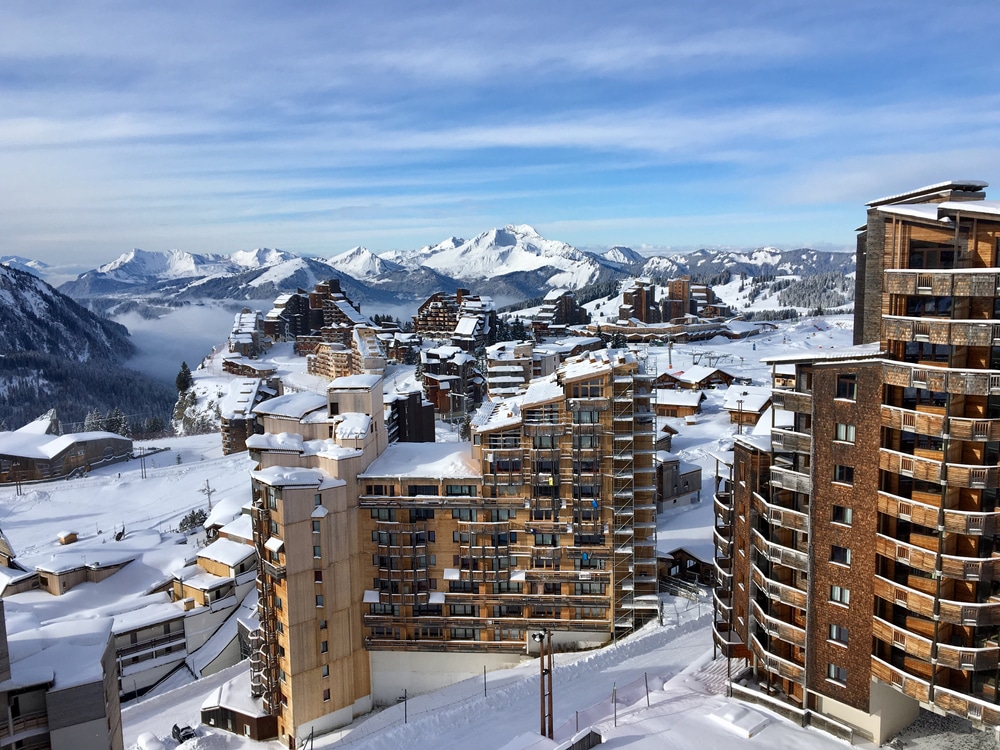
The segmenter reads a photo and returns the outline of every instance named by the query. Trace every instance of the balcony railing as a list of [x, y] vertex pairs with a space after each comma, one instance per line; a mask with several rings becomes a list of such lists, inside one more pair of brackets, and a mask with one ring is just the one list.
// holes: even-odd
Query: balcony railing
[[754, 546], [759, 550], [772, 562], [791, 567], [804, 572], [808, 570], [808, 555], [804, 552], [768, 541], [757, 530], [753, 530], [752, 539]]
[[790, 411], [802, 413], [811, 413], [812, 409], [812, 394], [788, 389], [783, 389], [775, 388], [772, 392], [772, 403], [776, 408], [780, 408]]
[[987, 370], [928, 368], [918, 365], [899, 362], [883, 362], [883, 377], [886, 384], [905, 387], [916, 387], [956, 394], [983, 395], [991, 395], [1000, 394], [1000, 372]]
[[794, 491], [807, 494], [811, 494], [812, 487], [809, 475], [777, 467], [772, 466], [770, 470], [771, 482], [772, 487]]
[[1000, 296], [1000, 275], [993, 269], [939, 269], [931, 270], [885, 269], [886, 290], [889, 294], [946, 296], [961, 297], [987, 297]]
[[933, 343], [985, 347], [1000, 343], [1000, 325], [980, 320], [958, 320], [884, 315], [882, 319], [883, 323], [883, 338], [892, 341], [925, 341]]

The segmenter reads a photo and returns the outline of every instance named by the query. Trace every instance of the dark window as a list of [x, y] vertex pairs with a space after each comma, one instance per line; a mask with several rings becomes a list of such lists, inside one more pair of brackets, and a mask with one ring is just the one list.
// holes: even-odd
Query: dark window
[[857, 396], [857, 378], [855, 374], [842, 374], [838, 376], [836, 397], [844, 399], [856, 400]]

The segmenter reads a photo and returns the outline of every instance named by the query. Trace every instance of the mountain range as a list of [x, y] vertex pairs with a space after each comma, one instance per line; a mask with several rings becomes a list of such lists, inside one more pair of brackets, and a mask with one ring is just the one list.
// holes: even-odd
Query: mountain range
[[122, 366], [136, 351], [127, 329], [90, 311], [30, 273], [0, 264], [0, 406], [0, 424], [15, 429], [54, 407], [65, 423], [82, 422], [90, 409], [105, 412], [117, 407], [132, 418], [134, 424], [152, 417], [166, 418], [175, 396], [171, 388]]
[[140, 298], [149, 303], [175, 304], [202, 299], [265, 300], [298, 289], [311, 289], [318, 281], [336, 278], [351, 299], [362, 304], [418, 304], [433, 293], [463, 287], [492, 296], [500, 304], [538, 297], [555, 288], [579, 289], [593, 284], [640, 275], [666, 278], [681, 275], [706, 278], [725, 271], [749, 275], [809, 275], [833, 271], [849, 273], [854, 267], [854, 255], [805, 249], [782, 251], [767, 247], [751, 251], [701, 250], [692, 253], [646, 257], [629, 248], [616, 246], [603, 253], [587, 252], [561, 241], [546, 239], [528, 225], [509, 225], [489, 230], [467, 240], [455, 237], [414, 250], [375, 253], [361, 246], [331, 258], [300, 257], [284, 251], [264, 248], [225, 255], [188, 253], [183, 251], [151, 252], [135, 249], [60, 286], [60, 292], [111, 315]]

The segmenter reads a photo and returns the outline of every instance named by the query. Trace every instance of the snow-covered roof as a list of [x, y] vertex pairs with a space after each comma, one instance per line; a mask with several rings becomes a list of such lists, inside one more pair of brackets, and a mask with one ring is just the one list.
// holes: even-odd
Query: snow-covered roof
[[562, 387], [556, 380], [555, 376], [551, 375], [543, 378], [538, 378], [531, 381], [528, 385], [521, 402], [522, 408], [526, 408], [531, 405], [549, 402], [556, 400], [560, 400], [564, 398], [564, 391]]
[[219, 529], [219, 533], [237, 537], [241, 539], [252, 540], [253, 536], [252, 521], [252, 517], [248, 514], [242, 513], [229, 523], [223, 526]]
[[681, 382], [693, 384], [701, 382], [709, 378], [718, 372], [727, 375], [732, 376], [733, 374], [721, 368], [698, 365], [694, 365], [685, 370], [673, 373], [673, 377], [677, 380]]
[[382, 376], [377, 374], [358, 374], [354, 375], [342, 376], [331, 381], [328, 387], [328, 391], [337, 390], [358, 389], [369, 390], [377, 386], [382, 379]]
[[355, 439], [364, 437], [371, 431], [372, 419], [369, 415], [358, 413], [344, 413], [333, 418], [336, 425], [336, 436], [341, 439], [350, 438]]
[[762, 357], [760, 361], [766, 364], [809, 362], [821, 360], [836, 360], [869, 359], [881, 353], [881, 347], [879, 343], [870, 343], [833, 349], [811, 350], [803, 352]]
[[97, 440], [110, 439], [127, 442], [128, 439], [114, 433], [101, 431], [94, 431], [66, 434], [58, 436], [36, 431], [29, 428], [38, 424], [37, 420], [17, 430], [9, 432], [0, 432], [0, 455], [46, 460], [55, 457], [77, 443]]
[[209, 709], [217, 707], [225, 708], [246, 716], [262, 718], [270, 714], [264, 709], [262, 699], [252, 697], [250, 678], [250, 669], [241, 672], [234, 678], [208, 693], [202, 704], [202, 709]]
[[327, 408], [327, 400], [325, 395], [309, 392], [298, 392], [288, 394], [271, 399], [260, 404], [252, 410], [257, 414], [300, 419], [311, 412]]
[[471, 456], [471, 444], [467, 442], [457, 443], [394, 443], [389, 445], [380, 457], [371, 464], [359, 477], [402, 477], [474, 479], [480, 478], [479, 465]]
[[565, 294], [569, 292], [569, 290], [564, 288], [558, 288], [550, 290], [544, 297], [544, 300], [549, 301], [554, 301], [559, 299]]
[[0, 684], [0, 691], [9, 691], [17, 688], [53, 682], [56, 689], [64, 689], [102, 680], [102, 659], [111, 635], [112, 621], [109, 617], [88, 617], [40, 625], [35, 612], [7, 603], [5, 613], [6, 629], [10, 658], [11, 678]]
[[235, 567], [256, 553], [254, 548], [250, 545], [224, 538], [219, 538], [198, 552], [198, 557], [217, 562], [230, 567]]
[[694, 390], [674, 388], [663, 388], [655, 390], [655, 400], [657, 404], [663, 405], [696, 407], [706, 398], [704, 392], [696, 389]]
[[475, 316], [463, 316], [457, 323], [454, 332], [455, 335], [464, 336], [473, 336], [475, 333], [481, 319]]
[[723, 404], [723, 408], [729, 411], [760, 412], [771, 398], [771, 390], [767, 388], [748, 386], [732, 386], [726, 392]]
[[252, 471], [251, 476], [255, 479], [271, 486], [280, 487], [315, 487], [317, 490], [346, 485], [345, 481], [331, 476], [321, 469], [278, 466], [272, 466], [264, 469]]

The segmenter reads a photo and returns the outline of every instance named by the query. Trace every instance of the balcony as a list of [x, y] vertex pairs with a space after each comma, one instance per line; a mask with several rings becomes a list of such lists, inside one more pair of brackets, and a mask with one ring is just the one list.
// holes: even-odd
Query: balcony
[[771, 440], [772, 448], [779, 450], [789, 451], [807, 454], [811, 452], [812, 436], [808, 434], [781, 428], [774, 428], [771, 432]]
[[943, 269], [931, 270], [885, 269], [885, 277], [886, 291], [890, 294], [911, 296], [918, 295], [964, 297], [989, 297], [1000, 296], [1000, 275], [993, 269]]
[[771, 482], [772, 487], [808, 494], [812, 491], [811, 479], [809, 475], [777, 467], [772, 466], [770, 470]]
[[1000, 343], [1000, 325], [985, 320], [961, 320], [883, 315], [883, 339], [891, 341], [922, 341], [960, 346], [969, 346], [988, 347]]
[[933, 643], [931, 639], [906, 630], [878, 617], [873, 617], [873, 636], [884, 643], [902, 649], [909, 655], [926, 662], [932, 661]]
[[885, 362], [883, 366], [883, 373], [886, 384], [905, 387], [916, 387], [956, 394], [983, 395], [993, 395], [1000, 394], [1000, 373], [988, 370], [927, 368], [911, 364], [896, 362]]
[[788, 389], [776, 389], [772, 390], [772, 403], [776, 408], [780, 408], [790, 411], [808, 414], [812, 413], [812, 394]]
[[790, 585], [771, 580], [764, 573], [756, 564], [751, 564], [751, 578], [754, 584], [771, 599], [796, 608], [805, 610], [807, 604], [807, 592]]
[[767, 522], [773, 526], [790, 529], [797, 531], [808, 531], [809, 527], [808, 516], [804, 513], [767, 502], [759, 493], [753, 493], [752, 506]]
[[979, 512], [950, 509], [941, 510], [936, 506], [913, 499], [903, 498], [880, 490], [878, 500], [878, 512], [904, 520], [907, 520], [929, 528], [937, 528], [941, 531], [973, 536], [993, 536], [997, 527], [997, 522], [1000, 512]]
[[764, 668], [773, 675], [801, 683], [804, 679], [805, 671], [803, 666], [792, 661], [774, 655], [767, 651], [756, 636], [752, 634], [750, 638], [750, 649], [757, 657]]
[[805, 552], [767, 541], [756, 529], [752, 531], [752, 544], [772, 562], [787, 566], [803, 572], [808, 571], [808, 556]]
[[934, 483], [941, 483], [944, 475], [943, 468], [943, 462], [919, 457], [908, 454], [881, 448], [879, 454], [879, 466], [881, 470]]
[[884, 683], [894, 687], [904, 694], [916, 700], [926, 704], [930, 702], [931, 691], [929, 682], [909, 674], [897, 667], [872, 655], [872, 676]]
[[756, 601], [751, 600], [751, 613], [760, 628], [770, 636], [804, 649], [806, 643], [805, 630], [779, 618], [767, 615]]

